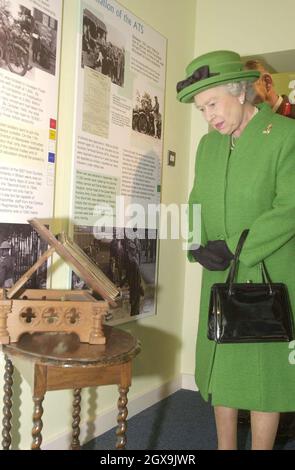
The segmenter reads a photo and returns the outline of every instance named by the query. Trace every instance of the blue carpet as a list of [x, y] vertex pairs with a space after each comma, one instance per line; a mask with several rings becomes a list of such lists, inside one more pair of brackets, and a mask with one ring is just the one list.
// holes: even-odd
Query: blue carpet
[[[150, 407], [128, 420], [127, 437], [127, 449], [132, 450], [211, 450], [216, 449], [217, 443], [213, 409], [210, 404], [204, 402], [199, 393], [187, 390], [180, 390], [162, 401]], [[90, 450], [111, 450], [115, 449], [116, 436], [116, 427], [88, 443], [83, 448]], [[249, 449], [251, 440], [250, 431], [248, 425], [239, 425], [238, 434], [239, 449]], [[295, 450], [295, 440], [284, 440], [276, 443], [275, 449]]]

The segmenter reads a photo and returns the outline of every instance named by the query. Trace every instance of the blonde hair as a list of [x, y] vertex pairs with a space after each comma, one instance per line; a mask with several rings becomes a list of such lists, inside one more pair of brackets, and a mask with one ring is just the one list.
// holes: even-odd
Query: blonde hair
[[270, 74], [270, 73], [261, 62], [257, 60], [251, 59], [252, 60], [248, 60], [244, 65], [244, 69], [247, 70], [256, 70], [260, 72], [262, 74], [266, 74], [264, 73]]

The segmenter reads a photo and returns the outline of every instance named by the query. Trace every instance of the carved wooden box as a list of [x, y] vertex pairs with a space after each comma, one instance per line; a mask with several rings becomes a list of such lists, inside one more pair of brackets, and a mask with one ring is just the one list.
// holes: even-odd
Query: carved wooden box
[[[32, 332], [72, 332], [77, 334], [82, 342], [93, 344], [105, 344], [105, 339], [103, 328], [103, 318], [110, 305], [115, 306], [115, 300], [118, 296], [119, 292], [116, 287], [104, 274], [85, 254], [78, 246], [62, 233], [58, 239], [43, 225], [36, 218], [29, 222], [38, 232], [43, 239], [47, 241], [50, 247], [30, 269], [9, 289], [0, 289], [0, 344], [6, 344], [17, 341], [23, 333]], [[30, 277], [54, 252], [58, 253], [85, 282], [94, 291], [103, 299], [98, 301], [90, 290], [23, 289], [23, 286]]]

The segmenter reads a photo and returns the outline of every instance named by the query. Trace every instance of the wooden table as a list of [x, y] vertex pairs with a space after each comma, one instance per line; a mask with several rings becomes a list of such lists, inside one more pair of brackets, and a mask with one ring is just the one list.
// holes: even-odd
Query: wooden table
[[106, 345], [91, 345], [84, 343], [80, 343], [77, 335], [64, 333], [37, 333], [23, 335], [18, 342], [3, 346], [5, 357], [4, 396], [2, 444], [4, 450], [8, 450], [11, 444], [11, 416], [13, 385], [13, 371], [15, 366], [31, 386], [34, 404], [33, 413], [32, 444], [31, 449], [36, 450], [40, 449], [42, 441], [42, 419], [43, 411], [42, 404], [46, 391], [55, 390], [74, 389], [71, 450], [80, 450], [80, 416], [81, 388], [103, 385], [117, 384], [119, 388], [117, 442], [116, 449], [124, 449], [126, 444], [127, 411], [127, 396], [131, 381], [131, 368], [132, 360], [140, 351], [140, 346], [137, 340], [131, 335], [121, 330], [105, 325]]

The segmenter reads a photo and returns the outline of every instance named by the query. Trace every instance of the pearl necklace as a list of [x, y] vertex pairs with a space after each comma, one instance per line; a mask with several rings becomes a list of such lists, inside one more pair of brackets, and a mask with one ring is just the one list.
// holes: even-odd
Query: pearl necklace
[[[238, 137], [235, 137], [232, 133], [230, 136], [230, 150], [233, 151], [236, 145], [236, 140], [237, 142]], [[258, 112], [258, 108], [256, 107], [255, 106], [254, 111], [250, 119], [251, 120]]]

